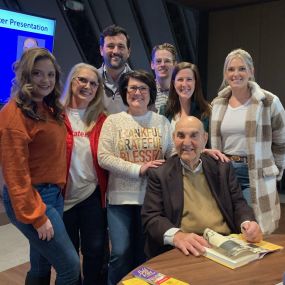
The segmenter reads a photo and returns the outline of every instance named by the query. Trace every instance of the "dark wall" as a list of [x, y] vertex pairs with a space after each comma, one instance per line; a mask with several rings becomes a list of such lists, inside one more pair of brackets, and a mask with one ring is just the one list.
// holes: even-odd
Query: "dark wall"
[[[153, 46], [159, 44], [166, 42], [174, 44], [178, 50], [178, 58], [182, 60], [187, 60], [196, 61], [198, 53], [197, 43], [198, 29], [197, 20], [199, 16], [198, 12], [188, 7], [178, 5], [172, 1], [162, 0], [119, 0], [82, 0], [84, 10], [80, 12], [66, 10], [66, 13], [71, 23], [78, 38], [82, 38], [85, 32], [85, 40], [80, 40], [80, 44], [88, 60], [97, 67], [101, 65], [102, 61], [99, 51], [98, 43], [100, 32], [109, 25], [114, 24], [124, 27], [130, 36], [131, 40], [131, 54], [129, 62], [133, 68], [140, 68], [150, 70], [150, 54]], [[96, 39], [97, 46], [93, 43]]]
[[233, 49], [241, 47], [246, 50], [252, 55], [255, 65], [255, 73], [257, 82], [261, 85], [261, 87], [270, 91], [279, 96], [285, 107], [285, 87], [284, 83], [285, 49], [285, 35], [284, 31], [285, 23], [285, 1], [275, 1], [266, 3], [227, 10], [211, 12], [209, 17], [208, 54], [208, 98], [214, 98], [222, 81], [222, 72], [225, 56]]
[[84, 11], [76, 11], [66, 8], [62, 9], [64, 6], [64, 0], [50, 0], [46, 1], [32, 0], [19, 1], [15, 0], [4, 1], [0, 0], [0, 8], [3, 3], [10, 3], [8, 8], [16, 11], [19, 9], [23, 12], [32, 13], [41, 16], [56, 18], [57, 22], [54, 53], [58, 60], [65, 74], [70, 70], [71, 66], [81, 61], [86, 61], [98, 68], [101, 64], [102, 60], [99, 51], [99, 36], [101, 31], [107, 26], [113, 24], [119, 25], [126, 28], [131, 38], [131, 50], [130, 63], [133, 68], [141, 68], [150, 70], [150, 54], [153, 46], [159, 44], [166, 42], [172, 43], [177, 47], [178, 53], [178, 59], [198, 63], [199, 12], [186, 6], [179, 5], [174, 1], [166, 0], [81, 0], [84, 7]]

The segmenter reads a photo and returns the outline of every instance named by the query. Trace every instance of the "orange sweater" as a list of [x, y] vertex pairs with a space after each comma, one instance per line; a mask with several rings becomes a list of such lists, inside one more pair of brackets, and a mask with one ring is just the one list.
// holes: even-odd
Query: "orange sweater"
[[57, 184], [61, 187], [66, 183], [66, 146], [65, 142], [66, 134], [66, 130], [64, 124], [60, 124], [54, 120], [48, 111], [40, 104], [39, 111], [47, 116], [47, 121], [39, 121], [27, 118], [17, 106], [14, 100], [10, 100], [3, 108], [0, 112], [0, 165], [1, 163], [4, 178], [16, 217], [21, 223], [32, 224], [36, 229], [46, 222], [47, 218], [45, 214], [46, 206], [43, 202], [40, 195], [32, 185], [43, 183], [50, 183]]

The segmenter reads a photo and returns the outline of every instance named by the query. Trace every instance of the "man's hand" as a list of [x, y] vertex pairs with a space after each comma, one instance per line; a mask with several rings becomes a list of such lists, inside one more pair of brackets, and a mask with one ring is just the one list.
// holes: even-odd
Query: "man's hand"
[[178, 231], [174, 236], [173, 242], [175, 247], [181, 250], [185, 255], [189, 255], [189, 253], [193, 254], [194, 256], [198, 256], [204, 253], [205, 251], [204, 247], [210, 247], [208, 243], [203, 237], [193, 233], [184, 233], [180, 231]]
[[248, 242], [259, 242], [262, 240], [263, 236], [262, 232], [259, 225], [254, 221], [248, 221], [243, 223], [242, 222], [241, 228], [243, 236]]
[[228, 162], [231, 160], [221, 152], [219, 150], [215, 149], [204, 149], [203, 152], [204, 153], [208, 155], [217, 160], [219, 160], [223, 162]]
[[36, 229], [38, 233], [39, 239], [44, 240], [50, 241], [54, 236], [54, 232], [53, 227], [49, 219], [47, 219], [47, 220], [43, 225]]

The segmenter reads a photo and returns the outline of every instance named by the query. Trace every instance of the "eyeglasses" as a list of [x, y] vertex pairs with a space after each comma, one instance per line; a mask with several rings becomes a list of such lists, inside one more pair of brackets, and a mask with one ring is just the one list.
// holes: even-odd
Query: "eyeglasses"
[[141, 94], [144, 94], [148, 93], [149, 89], [148, 87], [144, 86], [127, 86], [127, 89], [128, 93], [132, 95], [136, 93], [137, 90], [139, 90]]
[[80, 85], [85, 86], [89, 83], [91, 88], [94, 89], [98, 86], [99, 86], [99, 83], [97, 82], [88, 80], [87, 78], [78, 76], [78, 77], [73, 78], [76, 79], [76, 80]]

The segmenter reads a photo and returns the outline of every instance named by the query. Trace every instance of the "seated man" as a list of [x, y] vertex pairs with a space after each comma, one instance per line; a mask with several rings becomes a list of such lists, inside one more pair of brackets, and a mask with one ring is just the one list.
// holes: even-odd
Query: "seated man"
[[244, 199], [233, 169], [230, 163], [221, 162], [201, 153], [205, 146], [208, 137], [200, 120], [194, 117], [184, 117], [177, 123], [173, 137], [177, 153], [166, 161], [163, 165], [158, 168], [149, 170], [148, 186], [142, 210], [142, 221], [146, 236], [145, 250], [148, 257], [152, 257], [172, 248], [173, 246], [179, 249], [186, 255], [192, 254], [197, 256], [205, 252], [204, 247], [209, 247], [207, 241], [201, 236], [205, 228], [210, 228], [217, 232], [227, 235], [231, 233], [237, 233], [242, 231], [247, 241], [256, 242], [262, 240], [262, 232], [254, 217], [253, 211]]

